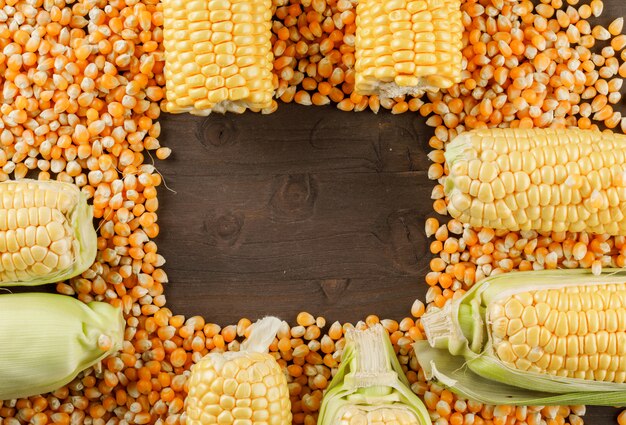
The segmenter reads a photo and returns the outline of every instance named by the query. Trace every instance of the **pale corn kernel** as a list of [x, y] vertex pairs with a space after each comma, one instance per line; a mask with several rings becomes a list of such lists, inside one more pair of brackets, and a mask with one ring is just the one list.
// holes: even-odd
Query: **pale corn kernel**
[[419, 425], [420, 421], [411, 410], [404, 408], [388, 408], [386, 407], [374, 409], [361, 409], [357, 406], [350, 404], [347, 408], [341, 409], [337, 416], [335, 423], [343, 425], [356, 425], [379, 424], [412, 425]]

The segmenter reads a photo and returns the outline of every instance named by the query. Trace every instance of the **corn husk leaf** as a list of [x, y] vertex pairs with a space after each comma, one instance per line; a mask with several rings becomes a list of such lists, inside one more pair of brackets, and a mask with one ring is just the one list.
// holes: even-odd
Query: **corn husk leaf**
[[574, 392], [559, 394], [530, 390], [490, 380], [472, 371], [467, 365], [465, 359], [461, 356], [452, 356], [448, 350], [434, 348], [426, 341], [418, 341], [413, 345], [420, 365], [428, 379], [435, 380], [459, 395], [482, 403], [500, 405], [569, 405], [580, 404], [617, 406], [626, 404], [626, 393], [619, 391], [605, 393], [591, 392]]
[[[257, 321], [251, 325], [251, 330], [249, 336], [241, 345], [239, 351], [232, 351], [208, 353], [200, 360], [211, 362], [216, 370], [221, 371], [223, 367], [227, 362], [240, 357], [259, 357], [257, 356], [251, 356], [253, 353], [266, 354], [268, 359], [272, 357], [269, 354], [269, 347], [274, 339], [282, 323], [282, 321], [276, 317], [268, 316]], [[190, 370], [194, 371], [194, 365]]]
[[474, 286], [461, 298], [448, 303], [444, 308], [430, 311], [421, 319], [429, 342], [418, 342], [414, 346], [418, 361], [429, 377], [437, 379], [457, 393], [488, 403], [501, 404], [537, 404], [541, 405], [562, 404], [626, 405], [626, 384], [563, 377], [513, 369], [502, 362], [495, 354], [487, 322], [486, 312], [490, 304], [499, 298], [508, 297], [516, 293], [537, 289], [560, 288], [564, 286], [587, 285], [597, 285], [599, 291], [604, 284], [624, 283], [626, 279], [626, 270], [606, 270], [598, 277], [585, 270], [561, 270], [554, 271], [518, 272], [498, 275], [484, 280]]
[[[69, 296], [39, 293], [0, 295], [0, 400], [33, 396], [55, 390], [72, 381], [79, 373], [121, 349], [123, 340], [125, 323], [121, 310], [106, 303], [99, 302], [83, 303]], [[99, 347], [100, 338], [110, 339], [110, 349], [104, 350]]]
[[[278, 318], [271, 316], [267, 316], [257, 321], [251, 325], [249, 337], [241, 344], [239, 351], [214, 352], [208, 353], [195, 364], [191, 366], [191, 381], [200, 381], [203, 370], [207, 369], [208, 365], [220, 374], [228, 363], [243, 357], [250, 359], [251, 363], [262, 361], [268, 361], [275, 363], [277, 370], [279, 367], [275, 358], [269, 354], [269, 348], [280, 328], [283, 322]], [[188, 397], [185, 402], [188, 403], [192, 400]]]
[[[97, 235], [93, 223], [93, 207], [88, 205], [86, 195], [79, 190], [77, 186], [68, 183], [56, 181], [39, 181], [27, 179], [23, 179], [19, 182], [25, 182], [47, 187], [55, 190], [68, 192], [72, 194], [74, 206], [65, 216], [73, 231], [75, 240], [72, 247], [74, 254], [74, 261], [68, 269], [54, 271], [47, 275], [27, 281], [0, 281], [0, 286], [35, 286], [63, 281], [81, 274], [91, 266], [95, 260], [97, 252]], [[0, 183], [0, 195], [2, 191], [2, 184], [11, 183], [15, 185], [15, 181]]]
[[422, 425], [431, 424], [428, 412], [420, 399], [411, 390], [407, 379], [396, 356], [386, 331], [380, 324], [365, 330], [350, 329], [346, 335], [346, 345], [342, 354], [341, 365], [323, 398], [318, 421], [320, 425], [335, 425], [347, 408], [354, 407], [361, 411], [369, 412], [378, 409], [390, 409], [409, 413], [414, 419], [413, 423]]

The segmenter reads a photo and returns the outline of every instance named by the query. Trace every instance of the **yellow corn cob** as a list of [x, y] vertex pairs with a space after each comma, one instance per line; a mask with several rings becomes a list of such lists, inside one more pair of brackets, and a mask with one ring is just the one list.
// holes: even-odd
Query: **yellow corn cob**
[[420, 425], [420, 423], [414, 415], [410, 412], [397, 409], [384, 408], [374, 409], [367, 411], [357, 408], [353, 406], [349, 406], [345, 411], [339, 420], [338, 425], [414, 425]]
[[248, 107], [256, 110], [271, 107], [273, 92], [272, 70], [273, 66], [273, 55], [271, 49], [271, 0], [163, 0], [166, 92], [165, 111], [175, 113], [188, 112], [199, 115], [208, 115], [211, 111], [220, 112], [231, 111], [241, 113]]
[[601, 289], [593, 285], [582, 285], [555, 289], [533, 290], [497, 300], [489, 307], [488, 318], [491, 328], [494, 352], [507, 366], [516, 369], [573, 378], [621, 383], [626, 382], [626, 284], [603, 285]]
[[97, 238], [92, 221], [93, 217], [91, 207], [87, 205], [85, 196], [75, 185], [53, 181], [20, 180], [0, 183], [0, 285], [35, 285], [60, 281], [78, 275], [91, 266], [96, 256]]
[[460, 9], [461, 0], [361, 0], [357, 6], [355, 52], [356, 61], [355, 90], [360, 95], [379, 95], [383, 97], [395, 97], [406, 94], [417, 95], [424, 92], [447, 88], [460, 81], [462, 66], [462, 36], [463, 28]]
[[585, 269], [572, 269], [508, 273], [493, 275], [472, 286], [466, 293], [439, 308], [431, 308], [421, 319], [427, 341], [417, 341], [414, 346], [416, 357], [427, 379], [435, 379], [459, 395], [488, 404], [521, 405], [564, 405], [578, 403], [596, 405], [626, 405], [626, 272], [622, 269], [607, 269], [596, 275]]
[[249, 353], [220, 364], [219, 360], [215, 362], [215, 356], [210, 354], [194, 366], [194, 372], [189, 382], [189, 394], [187, 400], [187, 423], [191, 425], [210, 423], [233, 423], [238, 419], [251, 421], [255, 423], [265, 422], [271, 425], [291, 425], [290, 405], [286, 379], [279, 366], [271, 355], [263, 353]]
[[626, 235], [626, 136], [604, 132], [575, 129], [564, 130], [546, 129], [481, 129], [462, 134], [447, 145], [445, 155], [449, 172], [444, 187], [449, 200], [448, 210], [451, 216], [473, 226], [507, 230], [570, 231], [574, 232], [585, 231], [599, 234]]
[[278, 318], [268, 317], [254, 323], [249, 338], [241, 344], [241, 352], [209, 353], [192, 367], [192, 373], [189, 379], [188, 395], [185, 401], [186, 411], [186, 421], [188, 425], [201, 425], [213, 423], [222, 424], [242, 424], [290, 425], [292, 418], [288, 387], [285, 375], [273, 356], [267, 353], [269, 347], [282, 323]]

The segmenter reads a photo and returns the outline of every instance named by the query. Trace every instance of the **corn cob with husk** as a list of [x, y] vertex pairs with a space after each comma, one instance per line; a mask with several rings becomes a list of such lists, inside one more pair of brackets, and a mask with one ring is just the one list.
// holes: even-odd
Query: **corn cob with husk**
[[515, 231], [523, 230], [587, 232], [599, 234], [626, 235], [626, 136], [608, 132], [574, 129], [480, 129], [461, 134], [446, 146], [445, 158], [449, 172], [443, 188], [449, 199], [448, 210], [451, 216], [472, 226]]
[[95, 259], [97, 250], [97, 236], [94, 228], [92, 207], [87, 204], [86, 197], [75, 185], [54, 181], [19, 180], [0, 183], [0, 286], [25, 285], [30, 286], [62, 281], [78, 275], [90, 267]]
[[488, 278], [472, 287], [464, 296], [445, 305], [443, 309], [432, 309], [423, 316], [422, 321], [428, 341], [417, 342], [414, 347], [419, 362], [429, 378], [434, 378], [461, 395], [486, 403], [532, 405], [582, 404], [603, 405], [626, 405], [626, 270], [606, 270], [597, 277], [586, 270], [563, 270], [559, 271], [513, 272]]
[[410, 390], [408, 381], [397, 359], [386, 330], [378, 324], [366, 330], [349, 329], [346, 334], [346, 345], [342, 354], [341, 366], [335, 375], [323, 398], [318, 421], [318, 425], [426, 425], [431, 423], [427, 410], [419, 398]]
[[271, 107], [274, 89], [272, 72], [273, 68], [273, 54], [271, 50], [271, 0], [163, 0], [164, 23], [163, 40], [165, 52], [166, 101], [164, 107], [165, 111], [173, 113], [189, 112], [196, 115], [207, 115], [213, 112], [243, 112], [248, 108], [258, 110]]
[[291, 407], [286, 377], [274, 357], [268, 354], [268, 348], [274, 339], [281, 324], [280, 320], [274, 317], [267, 317], [253, 324], [249, 338], [241, 344], [241, 348], [239, 352], [209, 353], [192, 367], [192, 373], [189, 379], [189, 392], [185, 401], [187, 425], [196, 425], [213, 423], [224, 424], [249, 424], [290, 425], [292, 420]]
[[362, 95], [379, 95], [383, 97], [392, 98], [404, 95], [418, 95], [426, 91], [436, 91], [447, 88], [460, 81], [462, 68], [462, 35], [463, 31], [462, 16], [460, 9], [461, 0], [361, 0], [357, 6], [355, 50], [355, 91]]
[[55, 390], [69, 383], [82, 371], [121, 349], [124, 335], [124, 320], [121, 310], [106, 303], [99, 302], [83, 303], [69, 296], [39, 293], [0, 294], [0, 400], [6, 400], [33, 396]]

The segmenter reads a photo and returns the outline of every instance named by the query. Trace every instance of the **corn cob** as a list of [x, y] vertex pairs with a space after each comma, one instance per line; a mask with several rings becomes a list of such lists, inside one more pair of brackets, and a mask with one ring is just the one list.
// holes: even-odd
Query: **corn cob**
[[418, 397], [410, 390], [408, 381], [400, 365], [385, 329], [379, 323], [367, 329], [349, 329], [346, 333], [346, 345], [343, 351], [341, 365], [334, 377], [323, 398], [318, 421], [318, 425], [366, 425], [370, 424], [385, 425], [426, 425], [431, 423], [426, 408]]
[[173, 113], [189, 112], [198, 115], [208, 115], [211, 111], [220, 112], [230, 111], [241, 113], [247, 108], [258, 110], [271, 107], [273, 92], [273, 55], [271, 49], [271, 0], [163, 0], [166, 95], [165, 111]]
[[108, 303], [96, 302], [85, 304], [69, 296], [39, 293], [0, 294], [0, 400], [6, 400], [37, 395], [55, 390], [69, 383], [82, 371], [121, 349], [124, 335], [124, 319], [120, 308], [115, 308]]
[[92, 208], [87, 205], [85, 195], [75, 186], [67, 183], [52, 181], [21, 180], [0, 183], [0, 285], [6, 286], [17, 285], [37, 285], [65, 280], [81, 273], [91, 266], [95, 258], [97, 249], [96, 242], [97, 238], [92, 221]]
[[196, 425], [212, 423], [227, 424], [239, 424], [264, 423], [270, 425], [290, 425], [292, 418], [290, 401], [286, 378], [277, 362], [267, 351], [282, 321], [272, 317], [268, 317], [254, 324], [250, 338], [243, 343], [239, 352], [209, 353], [192, 367], [192, 372], [189, 382], [189, 392], [185, 402], [186, 406], [187, 424]]
[[460, 82], [462, 66], [462, 39], [463, 27], [461, 19], [460, 0], [361, 0], [357, 7], [355, 50], [356, 63], [355, 90], [360, 95], [378, 95], [391, 98], [407, 94], [417, 95], [427, 91], [434, 91], [451, 87], [455, 83]]
[[[567, 270], [511, 273], [490, 277], [470, 289], [464, 296], [449, 303], [442, 309], [430, 309], [421, 319], [429, 342], [419, 342], [415, 347], [418, 360], [427, 373], [452, 386], [452, 382], [458, 380], [453, 390], [472, 398], [478, 398], [484, 402], [502, 404], [626, 404], [626, 272], [619, 270], [607, 270], [598, 277], [585, 270]], [[458, 373], [454, 370], [464, 363], [469, 369]], [[586, 395], [584, 400], [577, 398], [581, 393]], [[484, 386], [491, 387], [481, 394]]]
[[452, 217], [476, 227], [486, 227], [516, 231], [521, 230], [588, 232], [599, 234], [626, 235], [626, 136], [604, 132], [575, 129], [564, 130], [548, 129], [482, 129], [461, 134], [447, 145], [445, 156], [449, 170], [444, 187], [449, 200], [448, 211]]
[[489, 308], [489, 318], [494, 350], [499, 359], [508, 367], [535, 372], [574, 378], [622, 383], [626, 381], [626, 289], [626, 283], [603, 285], [600, 291], [597, 286], [582, 285], [527, 291], [496, 300]]

